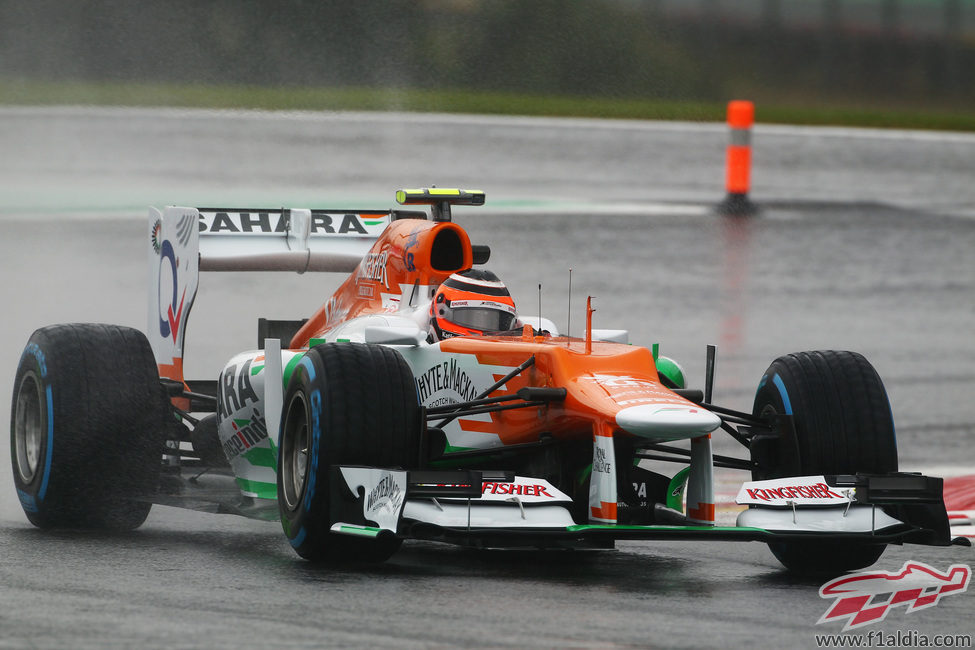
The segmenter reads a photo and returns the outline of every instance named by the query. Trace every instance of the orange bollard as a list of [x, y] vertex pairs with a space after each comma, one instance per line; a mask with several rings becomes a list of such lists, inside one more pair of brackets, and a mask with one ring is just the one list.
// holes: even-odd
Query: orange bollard
[[720, 213], [731, 215], [747, 215], [755, 213], [755, 207], [748, 198], [750, 187], [751, 146], [751, 129], [754, 122], [754, 103], [746, 100], [736, 100], [729, 102], [727, 109], [727, 120], [730, 131], [730, 140], [727, 148], [726, 161], [726, 198], [719, 207]]

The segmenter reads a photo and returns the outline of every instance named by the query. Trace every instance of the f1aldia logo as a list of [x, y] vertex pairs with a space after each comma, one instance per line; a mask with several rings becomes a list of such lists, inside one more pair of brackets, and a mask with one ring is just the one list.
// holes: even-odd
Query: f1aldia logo
[[884, 620], [891, 608], [904, 605], [907, 613], [935, 606], [943, 596], [960, 594], [967, 590], [971, 575], [971, 567], [962, 564], [951, 565], [945, 574], [921, 562], [907, 561], [898, 572], [868, 571], [839, 577], [823, 585], [819, 591], [820, 597], [827, 599], [837, 599], [817, 623], [845, 622], [842, 632]]

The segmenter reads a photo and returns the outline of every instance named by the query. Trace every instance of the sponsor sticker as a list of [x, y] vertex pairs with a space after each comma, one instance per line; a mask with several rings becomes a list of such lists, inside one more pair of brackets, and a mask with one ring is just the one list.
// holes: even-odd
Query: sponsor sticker
[[[544, 479], [516, 476], [513, 481], [482, 481], [480, 502], [519, 502], [523, 504], [554, 503], [571, 502], [571, 498]], [[455, 499], [467, 501], [466, 497], [462, 499], [456, 497], [439, 497], [439, 499], [449, 501]], [[465, 485], [437, 484], [441, 487], [469, 487]]]
[[218, 412], [221, 419], [225, 419], [243, 409], [249, 404], [259, 404], [260, 399], [251, 382], [251, 366], [252, 360], [248, 359], [239, 366], [233, 364], [226, 367], [220, 376], [219, 383], [220, 389], [218, 393]]
[[609, 398], [622, 407], [628, 407], [650, 405], [658, 405], [665, 408], [669, 407], [693, 413], [698, 413], [695, 405], [683, 400], [678, 400], [674, 394], [657, 382], [649, 378], [629, 375], [615, 375], [595, 373], [590, 375], [579, 377], [578, 381], [588, 384], [593, 384], [605, 390]]
[[855, 490], [851, 488], [839, 488], [828, 486], [824, 476], [805, 476], [744, 483], [736, 498], [736, 504], [743, 505], [787, 506], [819, 505], [817, 506], [845, 505], [855, 500]]
[[657, 385], [649, 379], [622, 375], [593, 374], [586, 376], [580, 377], [579, 380], [585, 382], [591, 382], [606, 388], [615, 388], [642, 387], [653, 388]]
[[365, 256], [359, 266], [358, 277], [359, 280], [369, 280], [382, 283], [385, 288], [389, 289], [387, 270], [387, 264], [389, 256], [388, 250], [385, 250], [380, 253], [370, 253]]
[[549, 503], [570, 501], [569, 497], [560, 491], [547, 481], [540, 479], [524, 477], [516, 477], [513, 482], [499, 482], [485, 481], [482, 485], [482, 501], [511, 501], [516, 498], [523, 503]]
[[457, 401], [471, 401], [479, 394], [478, 388], [456, 359], [450, 359], [427, 369], [415, 377], [419, 401], [428, 406], [432, 405], [426, 402], [441, 391], [449, 391], [457, 397]]
[[595, 448], [592, 466], [592, 472], [597, 473], [610, 473], [612, 469], [612, 463], [607, 459], [607, 455], [605, 449], [599, 447]]
[[162, 224], [160, 219], [156, 219], [153, 225], [151, 233], [151, 244], [156, 255], [161, 254]]
[[[289, 228], [289, 214], [285, 211], [277, 210], [231, 211], [199, 211], [198, 228], [202, 236], [225, 234], [255, 235], [286, 234]], [[311, 213], [310, 236], [377, 236], [389, 222], [387, 214], [366, 214], [329, 212], [313, 209]]]
[[375, 519], [376, 513], [381, 512], [393, 513], [398, 511], [405, 494], [404, 490], [396, 480], [392, 473], [385, 472], [367, 496], [365, 507], [365, 514], [367, 519]]
[[510, 305], [494, 301], [484, 300], [454, 300], [449, 302], [449, 306], [453, 309], [468, 308], [481, 308], [485, 307], [503, 311], [515, 315], [517, 311]]
[[364, 494], [362, 502], [364, 522], [368, 525], [374, 524], [380, 528], [396, 531], [399, 517], [405, 502], [407, 473], [403, 471], [393, 471], [373, 468], [341, 467], [341, 473], [352, 494]]
[[258, 409], [254, 408], [252, 412], [253, 416], [251, 419], [233, 419], [230, 424], [234, 434], [223, 442], [223, 450], [228, 460], [232, 460], [239, 455], [268, 440], [268, 434], [266, 420]]
[[591, 470], [589, 492], [589, 517], [591, 521], [602, 523], [616, 523], [618, 501], [615, 456], [612, 437], [605, 435], [594, 435], [593, 440], [593, 456]]

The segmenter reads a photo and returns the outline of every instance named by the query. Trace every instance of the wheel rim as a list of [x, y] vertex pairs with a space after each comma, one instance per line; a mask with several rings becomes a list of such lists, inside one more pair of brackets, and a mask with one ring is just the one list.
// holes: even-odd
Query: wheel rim
[[18, 389], [13, 434], [17, 472], [22, 482], [28, 484], [32, 482], [37, 473], [43, 446], [43, 426], [42, 403], [40, 387], [33, 372], [28, 372], [23, 378]]
[[306, 403], [303, 394], [296, 393], [289, 404], [287, 414], [282, 433], [282, 440], [280, 452], [282, 456], [282, 492], [287, 508], [292, 511], [297, 508], [304, 490], [307, 477], [308, 461], [308, 421]]

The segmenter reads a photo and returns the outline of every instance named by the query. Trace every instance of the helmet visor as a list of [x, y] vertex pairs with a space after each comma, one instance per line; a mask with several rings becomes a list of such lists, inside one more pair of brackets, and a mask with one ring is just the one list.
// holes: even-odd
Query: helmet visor
[[505, 331], [511, 329], [516, 315], [498, 309], [485, 307], [459, 307], [451, 310], [450, 321], [467, 328], [482, 331]]

